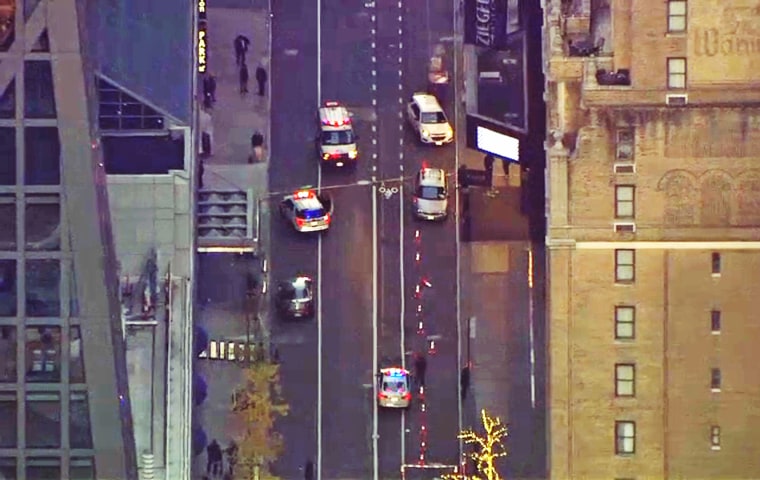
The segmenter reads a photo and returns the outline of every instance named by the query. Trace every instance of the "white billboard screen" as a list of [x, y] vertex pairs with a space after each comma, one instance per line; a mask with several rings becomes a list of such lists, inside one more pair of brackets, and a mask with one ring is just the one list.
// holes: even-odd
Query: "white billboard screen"
[[479, 125], [477, 126], [476, 135], [477, 149], [483, 151], [487, 152], [499, 157], [519, 162], [520, 160], [520, 143], [519, 139], [497, 132]]

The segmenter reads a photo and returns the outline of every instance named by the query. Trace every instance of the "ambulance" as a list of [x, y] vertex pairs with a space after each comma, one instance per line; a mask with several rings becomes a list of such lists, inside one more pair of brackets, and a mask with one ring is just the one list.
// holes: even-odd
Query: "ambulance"
[[337, 167], [351, 166], [355, 165], [358, 155], [356, 140], [357, 140], [350, 115], [346, 107], [335, 101], [329, 101], [319, 108], [320, 132], [318, 138], [318, 151], [323, 165], [331, 165]]

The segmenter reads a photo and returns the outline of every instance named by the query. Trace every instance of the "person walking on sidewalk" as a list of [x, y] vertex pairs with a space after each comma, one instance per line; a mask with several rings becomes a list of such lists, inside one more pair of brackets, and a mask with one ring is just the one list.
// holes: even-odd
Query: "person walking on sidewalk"
[[461, 398], [463, 401], [466, 399], [470, 384], [470, 369], [469, 365], [468, 365], [461, 369], [460, 376], [460, 384]]
[[258, 84], [258, 96], [265, 96], [266, 84], [268, 77], [267, 73], [262, 64], [259, 64], [256, 70], [256, 80]]
[[313, 480], [314, 478], [314, 467], [313, 463], [310, 458], [305, 462], [304, 471], [304, 480]]
[[222, 453], [221, 448], [215, 438], [207, 447], [207, 474], [212, 475], [212, 476], [221, 473], [221, 467]]
[[486, 181], [489, 188], [492, 187], [493, 177], [493, 171], [495, 159], [492, 155], [489, 154], [484, 156], [484, 167], [486, 175]]
[[239, 81], [240, 95], [244, 95], [248, 93], [248, 89], [249, 73], [247, 65], [244, 63], [239, 66]]
[[420, 386], [425, 386], [425, 378], [427, 362], [424, 354], [418, 352], [415, 356], [414, 363], [415, 375], [417, 379]]
[[234, 47], [236, 58], [236, 64], [239, 66], [245, 63], [245, 57], [250, 45], [250, 40], [246, 35], [239, 34], [234, 40]]
[[203, 78], [203, 83], [204, 105], [208, 108], [210, 108], [212, 104], [216, 102], [216, 98], [215, 94], [216, 90], [216, 77], [210, 73], [206, 73]]

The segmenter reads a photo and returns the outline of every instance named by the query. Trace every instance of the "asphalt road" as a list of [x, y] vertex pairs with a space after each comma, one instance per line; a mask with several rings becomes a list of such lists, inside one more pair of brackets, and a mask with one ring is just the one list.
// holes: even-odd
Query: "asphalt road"
[[[315, 2], [301, 2], [300, 8], [293, 8], [281, 2], [273, 2], [271, 86], [272, 97], [271, 112], [271, 160], [269, 168], [269, 192], [289, 191], [303, 185], [317, 185], [318, 168], [314, 160], [315, 106], [317, 102], [317, 15]], [[302, 468], [307, 459], [315, 459], [317, 447], [317, 327], [314, 321], [287, 323], [278, 318], [272, 309], [271, 323], [273, 344], [280, 350], [282, 393], [290, 405], [290, 414], [278, 422], [277, 429], [284, 436], [285, 447], [279, 461], [274, 467], [276, 473], [286, 479], [303, 478]], [[317, 237], [297, 235], [274, 213], [271, 217], [270, 277], [273, 283], [298, 274], [317, 275]], [[278, 198], [270, 199], [270, 208], [275, 212]]]
[[[428, 355], [425, 392], [425, 413], [420, 412], [419, 402], [411, 409], [407, 427], [410, 432], [405, 463], [417, 463], [422, 453], [426, 463], [458, 464], [458, 399], [459, 367], [457, 361], [457, 293], [456, 256], [455, 186], [453, 175], [450, 179], [449, 219], [441, 224], [412, 220], [409, 207], [405, 212], [405, 254], [407, 303], [412, 304], [406, 309], [407, 351], [428, 351], [429, 343], [426, 337], [436, 337], [434, 354]], [[447, 53], [445, 60], [452, 77], [454, 73], [452, 49], [453, 23], [453, 2], [426, 0], [422, 2], [404, 2], [404, 38], [405, 66], [404, 87], [405, 101], [414, 92], [426, 89], [428, 62], [436, 44], [443, 44]], [[404, 145], [405, 170], [411, 177], [423, 164], [444, 169], [451, 175], [455, 170], [455, 144], [439, 147], [422, 145], [407, 127]], [[452, 84], [442, 105], [453, 124], [455, 116]], [[423, 278], [432, 286], [420, 286], [421, 297], [419, 301], [413, 298], [415, 285], [420, 284]], [[427, 431], [426, 448], [421, 448], [420, 428], [424, 423]], [[417, 333], [418, 323], [422, 319], [424, 330], [422, 335]], [[417, 305], [423, 308], [420, 316], [416, 310]], [[415, 231], [419, 231], [419, 240], [415, 240]], [[408, 195], [407, 205], [412, 203]], [[416, 261], [417, 252], [421, 258]]]
[[[317, 65], [317, 2], [303, 2], [297, 10], [274, 3], [272, 63], [272, 161], [270, 165], [270, 191], [287, 191], [307, 184], [331, 188], [336, 212], [328, 235], [321, 237], [297, 235], [279, 217], [272, 215], [271, 268], [273, 282], [302, 272], [316, 276], [320, 286], [319, 319], [289, 324], [273, 318], [273, 341], [278, 347], [282, 361], [283, 393], [291, 404], [291, 414], [277, 424], [287, 445], [275, 471], [284, 478], [304, 478], [301, 468], [308, 457], [317, 460], [318, 359], [321, 359], [321, 479], [372, 478], [375, 454], [381, 478], [398, 478], [401, 462], [417, 462], [420, 450], [419, 427], [423, 421], [429, 430], [427, 460], [451, 463], [457, 461], [456, 264], [455, 225], [453, 218], [442, 224], [416, 223], [410, 216], [411, 175], [426, 161], [454, 172], [454, 146], [431, 148], [419, 144], [399, 115], [411, 93], [426, 88], [426, 64], [434, 43], [452, 34], [452, 2], [427, 6], [391, 0], [364, 3], [344, 0], [323, 0], [321, 14], [321, 79]], [[374, 407], [374, 368], [405, 362], [404, 352], [426, 350], [425, 336], [417, 335], [414, 288], [423, 275], [434, 285], [423, 293], [426, 334], [440, 335], [436, 353], [428, 362], [427, 415], [423, 420], [417, 401], [409, 412], [379, 410], [377, 418], [377, 452], [373, 449]], [[359, 139], [360, 160], [355, 171], [319, 171], [314, 142], [319, 91], [323, 100], [338, 100], [350, 106]], [[374, 178], [392, 193], [389, 197], [376, 192], [377, 229], [373, 231], [373, 188], [355, 183]], [[420, 230], [423, 252], [420, 262], [415, 261], [415, 230]], [[378, 291], [373, 293], [373, 271], [377, 267]], [[375, 233], [378, 247], [376, 265], [373, 258], [373, 241]], [[377, 301], [377, 318], [372, 318], [375, 297]], [[445, 108], [453, 119], [451, 103]]]

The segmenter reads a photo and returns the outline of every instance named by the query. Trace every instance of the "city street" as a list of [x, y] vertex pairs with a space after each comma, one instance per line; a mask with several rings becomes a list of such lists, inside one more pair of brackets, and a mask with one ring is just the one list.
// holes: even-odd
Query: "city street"
[[[453, 2], [414, 4], [392, 0], [358, 3], [341, 0], [322, 0], [320, 16], [314, 3], [290, 10], [275, 4], [273, 13], [272, 92], [272, 156], [269, 191], [286, 193], [306, 184], [330, 189], [336, 211], [327, 235], [296, 234], [279, 216], [271, 216], [271, 276], [273, 283], [302, 272], [317, 279], [317, 313], [313, 320], [286, 323], [272, 316], [272, 333], [282, 361], [283, 393], [291, 405], [291, 414], [277, 423], [287, 446], [274, 471], [284, 478], [302, 478], [304, 462], [311, 458], [324, 479], [382, 478], [399, 478], [402, 463], [435, 462], [450, 464], [458, 463], [459, 399], [459, 366], [457, 356], [457, 257], [454, 178], [456, 146], [431, 147], [421, 144], [404, 119], [406, 104], [414, 92], [427, 90], [427, 65], [436, 45], [444, 45], [446, 66], [453, 76]], [[314, 139], [317, 133], [317, 106], [327, 100], [341, 101], [352, 111], [360, 158], [355, 170], [319, 169]], [[415, 397], [409, 411], [377, 409], [374, 386], [377, 368], [404, 365], [412, 371], [411, 351], [428, 355], [425, 397]], [[412, 178], [424, 164], [445, 169], [450, 176], [449, 220], [439, 223], [415, 221], [411, 214]], [[454, 123], [453, 83], [442, 106]], [[271, 197], [270, 209], [280, 198]], [[436, 342], [431, 353], [429, 336]]]
[[[270, 73], [272, 99], [271, 122], [272, 128], [269, 192], [290, 191], [307, 184], [316, 185], [318, 169], [314, 157], [315, 107], [317, 103], [317, 45], [316, 2], [301, 2], [301, 6], [295, 9], [281, 2], [273, 2], [272, 45], [272, 62]], [[279, 476], [289, 479], [303, 478], [303, 472], [299, 470], [309, 458], [315, 458], [317, 447], [317, 368], [318, 348], [316, 323], [307, 321], [288, 324], [281, 321], [273, 310], [270, 318], [271, 342], [279, 351], [281, 359], [282, 394], [290, 405], [290, 414], [277, 422], [277, 430], [284, 436], [285, 448], [274, 470]], [[279, 196], [271, 195], [268, 207], [276, 214], [271, 215], [270, 278], [274, 286], [280, 281], [300, 273], [317, 276], [317, 237], [295, 235], [291, 228], [275, 213]]]

